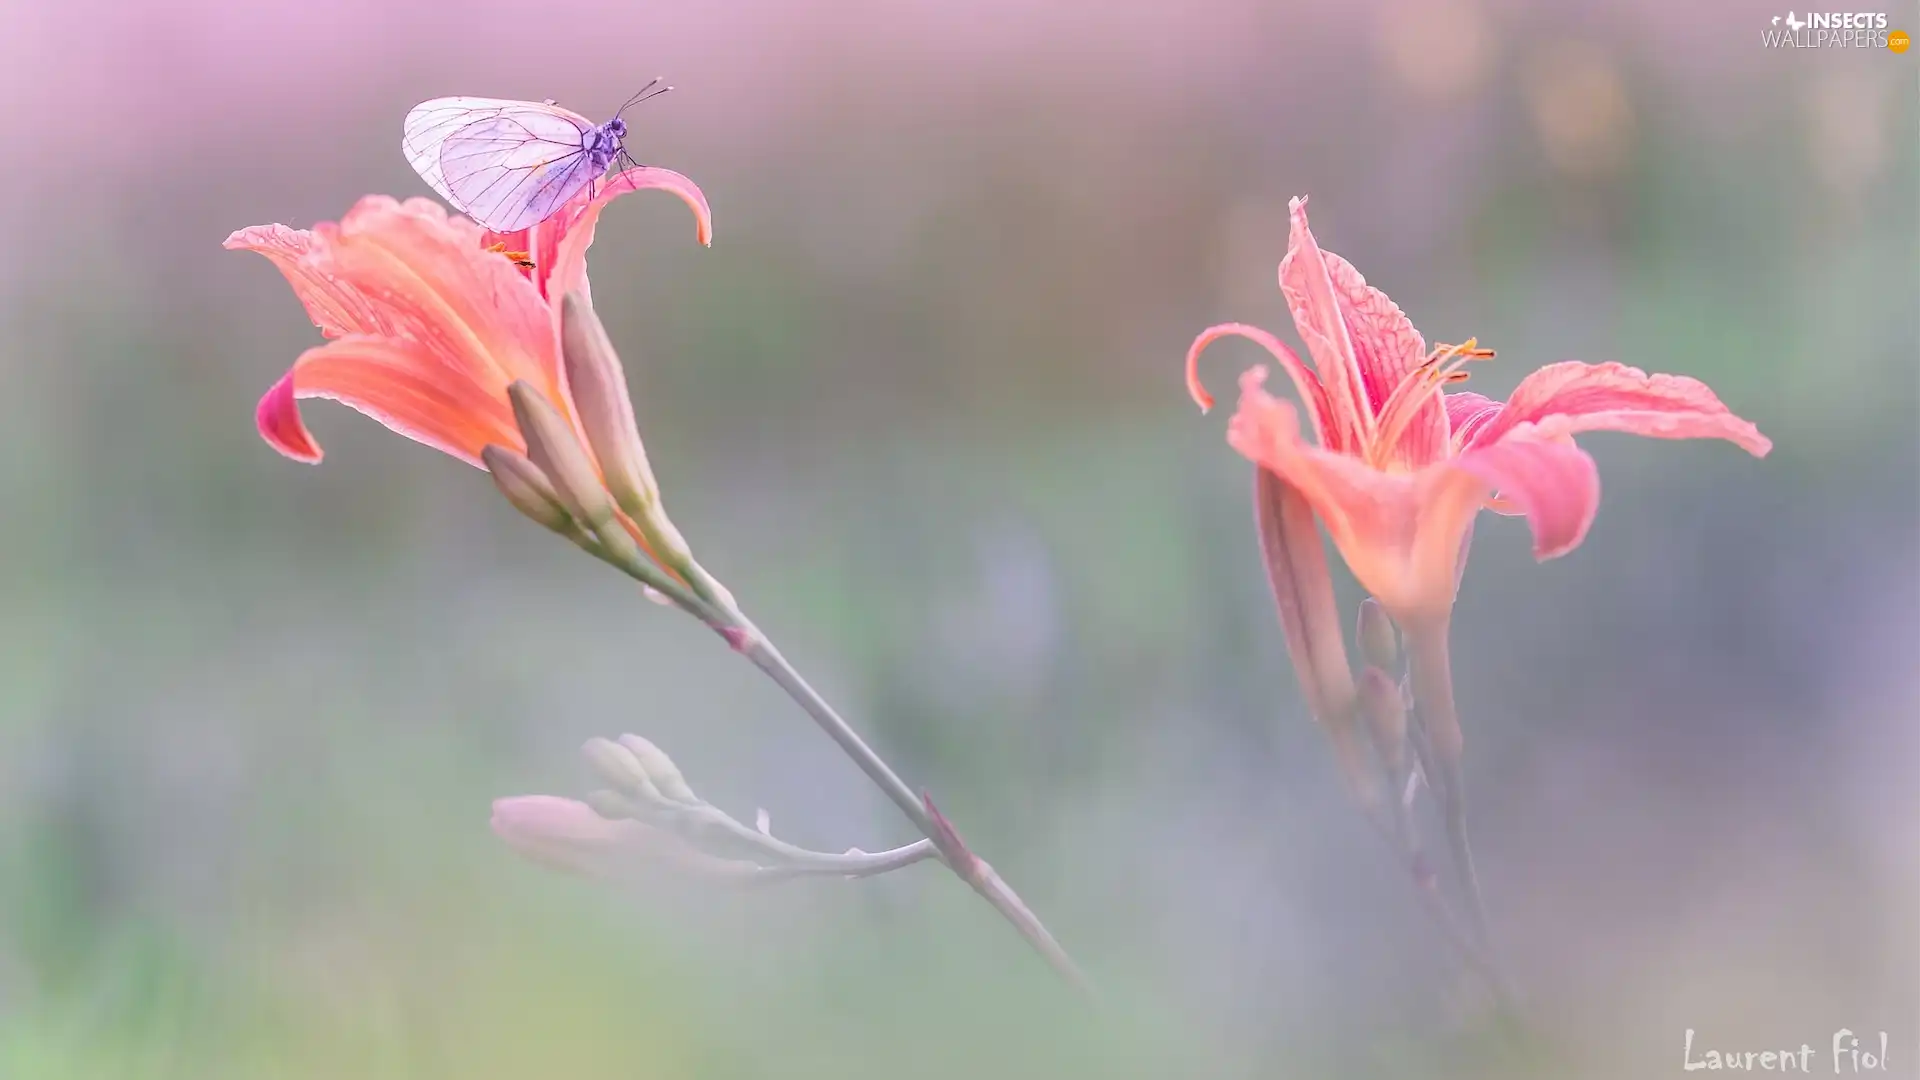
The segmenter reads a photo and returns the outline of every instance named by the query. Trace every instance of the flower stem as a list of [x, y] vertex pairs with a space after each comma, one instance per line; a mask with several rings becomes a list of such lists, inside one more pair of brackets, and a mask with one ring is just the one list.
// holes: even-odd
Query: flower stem
[[932, 809], [930, 801], [915, 796], [911, 788], [819, 694], [756, 627], [742, 617], [740, 628], [746, 632], [743, 654], [782, 688], [839, 746], [937, 848], [943, 862], [1002, 914], [1054, 970], [1082, 991], [1091, 991], [1083, 974], [1041, 922], [997, 873], [968, 849], [950, 825]]
[[919, 797], [792, 666], [764, 634], [734, 605], [731, 595], [689, 557], [690, 577], [707, 587], [691, 591], [663, 573], [630, 544], [617, 544], [625, 535], [608, 532], [616, 544], [603, 537], [583, 549], [657, 591], [713, 629], [786, 692], [815, 721], [933, 844], [943, 862], [998, 911], [1058, 973], [1083, 992], [1092, 993], [1090, 984], [1058, 942], [1005, 881], [987, 863], [972, 853], [924, 795]]
[[1492, 938], [1472, 854], [1466, 817], [1461, 760], [1463, 741], [1452, 687], [1448, 641], [1449, 621], [1445, 619], [1413, 622], [1402, 626], [1409, 666], [1409, 675], [1424, 745], [1423, 763], [1429, 768], [1429, 782], [1438, 799], [1452, 857], [1464, 896], [1469, 925], [1498, 993], [1505, 994], [1495, 967]]
[[1401, 808], [1394, 813], [1391, 825], [1374, 816], [1368, 818], [1395, 856], [1397, 865], [1407, 873], [1422, 908], [1448, 943], [1469, 965], [1486, 979], [1498, 1002], [1505, 1008], [1508, 1004], [1503, 980], [1492, 960], [1467, 932], [1463, 931], [1441, 892], [1425, 855], [1415, 839], [1406, 812]]
[[936, 847], [930, 840], [922, 839], [902, 847], [878, 853], [849, 852], [839, 855], [822, 852], [807, 852], [810, 857], [807, 861], [761, 868], [756, 881], [771, 882], [794, 877], [823, 876], [843, 877], [851, 879], [882, 875], [939, 856]]

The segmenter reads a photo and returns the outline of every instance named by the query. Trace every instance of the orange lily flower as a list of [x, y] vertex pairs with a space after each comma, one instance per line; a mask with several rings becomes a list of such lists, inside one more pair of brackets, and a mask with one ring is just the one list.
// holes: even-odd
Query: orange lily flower
[[1527, 375], [1505, 404], [1471, 393], [1443, 393], [1443, 386], [1463, 378], [1462, 364], [1493, 355], [1471, 343], [1428, 349], [1404, 313], [1345, 260], [1318, 247], [1308, 227], [1304, 198], [1292, 199], [1290, 247], [1279, 268], [1280, 286], [1314, 364], [1310, 370], [1291, 349], [1263, 330], [1235, 323], [1211, 327], [1195, 340], [1186, 359], [1189, 390], [1204, 410], [1213, 404], [1197, 377], [1196, 362], [1205, 347], [1224, 336], [1246, 336], [1265, 347], [1292, 380], [1303, 402], [1316, 442], [1304, 440], [1296, 406], [1265, 391], [1263, 365], [1241, 376], [1241, 402], [1227, 432], [1230, 445], [1298, 493], [1311, 506], [1358, 580], [1403, 626], [1447, 619], [1454, 600], [1462, 546], [1476, 512], [1486, 506], [1528, 517], [1538, 560], [1563, 555], [1581, 543], [1598, 508], [1599, 486], [1595, 463], [1570, 437], [1581, 431], [1616, 430], [1657, 438], [1724, 438], [1761, 457], [1772, 445], [1753, 425], [1730, 412], [1704, 383], [1681, 376], [1648, 374], [1621, 364], [1556, 363]]
[[585, 257], [599, 214], [611, 200], [632, 191], [655, 188], [675, 193], [695, 212], [700, 243], [711, 243], [711, 216], [705, 197], [691, 180], [671, 170], [636, 167], [599, 184], [591, 199], [584, 192], [547, 220], [513, 235], [495, 235], [425, 199], [362, 198], [340, 221], [301, 231], [277, 224], [240, 229], [223, 246], [262, 253], [280, 269], [328, 342], [306, 351], [260, 401], [255, 419], [262, 438], [284, 455], [307, 463], [321, 460], [321, 449], [301, 420], [296, 399], [318, 397], [341, 401], [399, 433], [479, 467], [487, 445], [527, 451], [507, 391], [516, 380], [528, 383], [571, 424], [580, 424], [561, 364], [561, 298], [587, 289]]

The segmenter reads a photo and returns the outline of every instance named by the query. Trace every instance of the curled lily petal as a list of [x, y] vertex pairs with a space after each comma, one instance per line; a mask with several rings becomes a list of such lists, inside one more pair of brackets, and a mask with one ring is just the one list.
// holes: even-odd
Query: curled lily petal
[[1294, 351], [1269, 332], [1250, 325], [1233, 323], [1216, 325], [1202, 332], [1190, 346], [1186, 360], [1186, 383], [1190, 395], [1203, 412], [1211, 411], [1215, 398], [1205, 389], [1197, 370], [1198, 360], [1207, 347], [1223, 338], [1234, 336], [1246, 338], [1261, 346], [1276, 360], [1292, 381], [1306, 406], [1316, 436], [1324, 443], [1327, 437], [1324, 421], [1328, 413], [1326, 393], [1318, 378], [1306, 366]]
[[1559, 420], [1557, 430], [1567, 433], [1602, 430], [1621, 431], [1659, 439], [1718, 438], [1729, 440], [1756, 456], [1766, 456], [1773, 444], [1751, 423], [1733, 414], [1702, 381], [1683, 376], [1648, 373], [1623, 364], [1563, 362], [1540, 368], [1523, 379], [1498, 415], [1473, 432], [1469, 446], [1496, 442], [1524, 423]]
[[542, 236], [542, 250], [547, 251], [547, 243], [552, 244], [544, 292], [552, 300], [576, 290], [586, 291], [586, 253], [593, 241], [598, 216], [614, 199], [636, 191], [661, 190], [677, 196], [692, 210], [696, 221], [696, 239], [703, 246], [710, 246], [712, 241], [711, 210], [704, 195], [692, 181], [680, 173], [664, 168], [640, 167], [623, 171], [602, 184], [591, 199], [561, 212], [566, 218], [565, 227], [549, 240], [547, 234]]
[[1479, 479], [1526, 516], [1534, 537], [1534, 555], [1541, 560], [1560, 556], [1581, 544], [1597, 512], [1600, 492], [1598, 470], [1590, 455], [1569, 441], [1537, 437], [1532, 425], [1525, 425], [1497, 443], [1468, 450], [1452, 461], [1454, 467]]
[[585, 284], [585, 252], [590, 245], [599, 213], [614, 199], [631, 192], [652, 189], [668, 191], [682, 199], [695, 214], [697, 242], [709, 247], [712, 240], [711, 210], [703, 193], [689, 178], [672, 170], [654, 167], [630, 168], [573, 197], [550, 217], [528, 229], [509, 234], [487, 233], [486, 243], [503, 251], [525, 252], [533, 265], [527, 273], [541, 294], [552, 302]]
[[260, 401], [255, 420], [262, 437], [280, 453], [311, 464], [322, 459], [322, 450], [299, 417], [297, 398], [326, 398], [345, 404], [369, 416], [395, 432], [478, 466], [482, 449], [490, 443], [521, 449], [525, 448], [504, 401], [493, 399], [471, 384], [438, 378], [431, 366], [403, 342], [355, 334], [306, 351]]

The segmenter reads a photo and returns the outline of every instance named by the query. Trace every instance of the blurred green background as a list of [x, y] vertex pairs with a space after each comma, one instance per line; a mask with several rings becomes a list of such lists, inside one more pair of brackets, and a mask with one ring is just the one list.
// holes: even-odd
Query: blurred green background
[[[190, 9], [18, 0], [0, 10], [7, 254], [0, 268], [0, 497], [6, 509], [0, 661], [0, 1078], [1658, 1076], [1680, 1071], [1684, 1028], [1718, 1048], [1823, 1047], [1837, 1027], [1891, 1035], [1891, 1075], [1920, 1075], [1920, 834], [1915, 340], [1920, 340], [1920, 54], [1763, 49], [1764, 5], [1438, 0], [1362, 3], [689, 5], [207, 4]], [[487, 830], [494, 796], [584, 791], [583, 739], [635, 730], [665, 746], [705, 796], [745, 819], [764, 806], [781, 836], [824, 849], [909, 842], [904, 822], [788, 701], [708, 634], [514, 514], [480, 473], [322, 401], [305, 410], [329, 457], [316, 468], [280, 459], [251, 430], [255, 399], [317, 335], [268, 263], [218, 247], [235, 227], [335, 219], [363, 193], [424, 194], [396, 148], [405, 110], [442, 93], [551, 98], [598, 117], [658, 72], [681, 88], [633, 117], [637, 155], [692, 175], [715, 206], [716, 242], [697, 248], [683, 207], [657, 195], [621, 201], [604, 220], [591, 260], [595, 299], [625, 357], [648, 447], [679, 526], [787, 653], [1012, 882], [1106, 990], [1099, 1013], [1086, 1011], [988, 910], [938, 869], [734, 895], [678, 880], [618, 893], [523, 863]], [[1344, 798], [1287, 663], [1249, 525], [1248, 468], [1182, 392], [1179, 360], [1198, 329], [1231, 318], [1291, 333], [1273, 278], [1292, 195], [1311, 194], [1315, 234], [1393, 296], [1429, 339], [1496, 347], [1473, 386], [1499, 395], [1544, 362], [1611, 359], [1701, 378], [1777, 442], [1764, 462], [1727, 445], [1588, 436], [1606, 491], [1584, 547], [1537, 566], [1518, 522], [1482, 520], [1457, 617], [1454, 653], [1483, 879], [1504, 952], [1540, 1029], [1536, 1054], [1499, 1050], [1473, 992]], [[1222, 345], [1205, 372], [1220, 392], [1253, 350]]]

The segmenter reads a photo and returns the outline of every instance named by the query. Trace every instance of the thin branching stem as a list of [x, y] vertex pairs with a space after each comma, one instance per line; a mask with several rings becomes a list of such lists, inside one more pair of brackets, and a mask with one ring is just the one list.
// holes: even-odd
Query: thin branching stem
[[949, 825], [936, 816], [924, 798], [917, 798], [903, 780], [814, 689], [755, 626], [741, 618], [739, 628], [746, 631], [745, 655], [789, 695], [842, 749], [938, 849], [943, 862], [1001, 913], [1059, 974], [1081, 990], [1090, 989], [1086, 979], [1054, 937], [997, 873], [968, 849]]
[[[942, 862], [1002, 914], [1055, 971], [1080, 990], [1090, 992], [1090, 983], [1054, 937], [994, 869], [965, 846], [949, 825], [932, 810], [930, 801], [915, 793], [885, 761], [825, 700], [757, 627], [735, 607], [724, 609], [664, 574], [630, 545], [609, 544], [604, 536], [585, 550], [662, 594], [720, 634], [796, 702], [935, 847]], [[723, 589], [712, 588], [699, 591], [731, 599]], [[704, 570], [698, 570], [695, 578], [716, 585]]]

